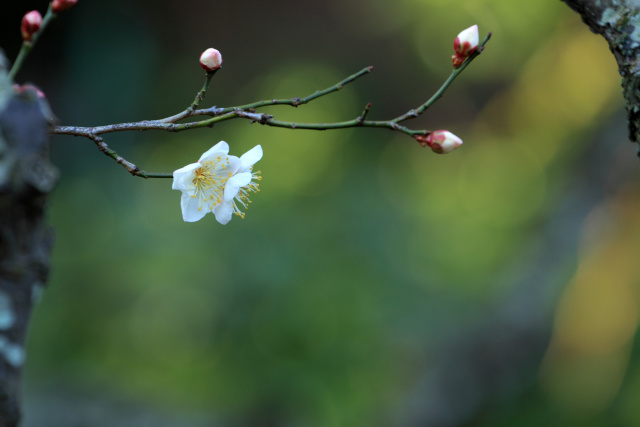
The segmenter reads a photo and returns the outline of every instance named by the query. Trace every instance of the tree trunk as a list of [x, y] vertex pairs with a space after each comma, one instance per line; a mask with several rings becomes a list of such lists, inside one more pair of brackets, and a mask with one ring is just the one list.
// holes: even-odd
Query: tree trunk
[[[592, 31], [604, 37], [616, 59], [622, 79], [623, 94], [625, 99], [628, 117], [629, 139], [636, 143], [640, 143], [640, 0], [562, 0], [579, 14]], [[640, 148], [638, 153], [640, 157]]]
[[14, 91], [6, 74], [6, 61], [0, 52], [0, 427], [16, 427], [20, 420], [20, 377], [25, 356], [24, 343], [32, 306], [48, 277], [53, 234], [45, 221], [46, 202], [49, 194], [57, 180], [57, 171], [48, 161], [49, 124], [51, 116], [44, 100], [35, 88]]

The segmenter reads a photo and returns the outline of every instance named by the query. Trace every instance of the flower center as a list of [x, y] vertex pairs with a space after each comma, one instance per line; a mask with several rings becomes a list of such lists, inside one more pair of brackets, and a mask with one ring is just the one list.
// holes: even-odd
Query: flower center
[[[220, 155], [213, 160], [203, 162], [201, 167], [195, 170], [195, 176], [192, 181], [194, 188], [194, 193], [190, 196], [199, 200], [198, 210], [202, 210], [203, 206], [212, 211], [214, 207], [221, 203], [225, 184], [228, 180], [228, 176], [223, 176], [225, 168], [229, 163], [228, 156], [223, 160]], [[232, 174], [228, 173], [229, 177]]]

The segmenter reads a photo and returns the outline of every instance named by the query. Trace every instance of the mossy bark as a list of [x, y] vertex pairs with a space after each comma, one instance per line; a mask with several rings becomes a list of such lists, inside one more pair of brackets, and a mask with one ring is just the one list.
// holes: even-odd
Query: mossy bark
[[52, 229], [46, 224], [46, 210], [48, 197], [57, 180], [57, 172], [48, 159], [49, 130], [51, 117], [45, 102], [34, 89], [15, 91], [6, 75], [5, 61], [0, 52], [0, 427], [18, 426], [20, 419], [20, 378], [25, 357], [24, 344], [33, 304], [48, 278], [53, 237]]
[[633, 142], [640, 143], [640, 0], [562, 0], [579, 14], [592, 31], [604, 37], [616, 59], [622, 80], [622, 85], [628, 116], [629, 139]]

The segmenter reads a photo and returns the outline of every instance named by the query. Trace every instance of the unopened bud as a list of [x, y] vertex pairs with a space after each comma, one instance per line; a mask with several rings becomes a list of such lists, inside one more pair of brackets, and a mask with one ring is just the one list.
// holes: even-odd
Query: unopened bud
[[55, 13], [68, 9], [72, 7], [76, 4], [78, 0], [53, 0], [51, 5], [53, 13], [54, 12]]
[[453, 66], [455, 68], [459, 68], [465, 60], [475, 52], [478, 46], [479, 41], [478, 26], [474, 25], [459, 33], [454, 42], [454, 50], [455, 54], [452, 56]]
[[200, 65], [208, 72], [216, 70], [220, 68], [223, 62], [221, 54], [217, 49], [211, 48], [206, 49], [201, 55], [200, 60]]
[[23, 18], [21, 24], [21, 34], [24, 41], [31, 41], [33, 36], [39, 29], [41, 25], [42, 21], [42, 16], [36, 9], [25, 14]]
[[13, 87], [14, 91], [20, 94], [25, 93], [30, 91], [36, 94], [38, 98], [42, 99], [46, 98], [45, 94], [39, 89], [35, 86], [30, 84], [18, 85], [20, 84], [14, 84]]
[[416, 136], [415, 139], [424, 147], [429, 146], [433, 152], [440, 154], [444, 154], [448, 153], [462, 145], [463, 141], [452, 133], [446, 130], [437, 130], [426, 136]]

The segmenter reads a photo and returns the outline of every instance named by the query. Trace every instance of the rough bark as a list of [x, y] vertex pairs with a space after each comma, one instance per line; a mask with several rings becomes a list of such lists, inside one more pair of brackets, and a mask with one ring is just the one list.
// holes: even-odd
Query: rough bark
[[[632, 142], [640, 143], [640, 0], [562, 0], [579, 14], [592, 31], [604, 37], [616, 59], [622, 80], [622, 85], [628, 117], [629, 138]], [[640, 157], [640, 148], [638, 153]]]
[[50, 115], [45, 103], [38, 95], [36, 89], [28, 89], [17, 94], [6, 75], [6, 61], [0, 52], [0, 427], [12, 427], [18, 425], [20, 418], [20, 377], [25, 356], [24, 343], [32, 306], [48, 277], [53, 236], [52, 230], [46, 225], [45, 216], [47, 198], [57, 179], [57, 172], [48, 160], [49, 126]]

